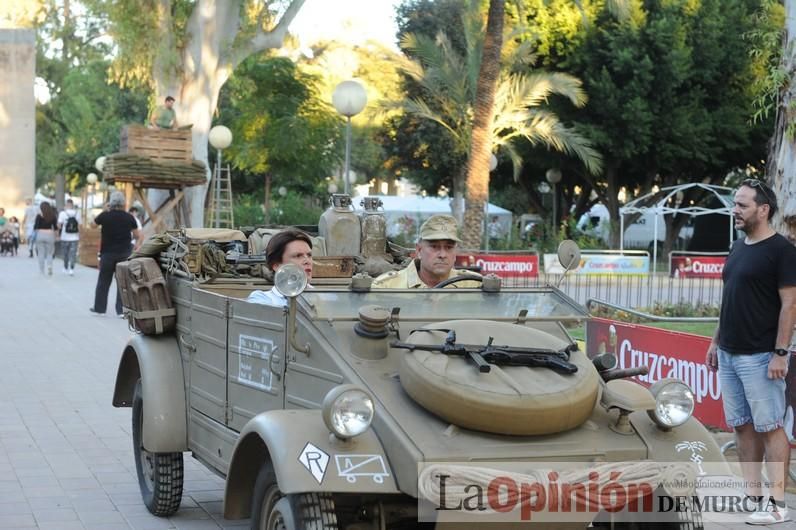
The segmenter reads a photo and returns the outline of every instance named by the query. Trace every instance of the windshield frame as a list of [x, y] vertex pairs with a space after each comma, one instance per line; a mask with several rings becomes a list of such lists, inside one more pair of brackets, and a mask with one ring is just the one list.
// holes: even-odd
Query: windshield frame
[[[528, 288], [505, 288], [496, 293], [487, 293], [478, 288], [461, 289], [372, 289], [368, 291], [356, 292], [349, 289], [339, 289], [316, 286], [298, 296], [298, 301], [303, 313], [313, 321], [342, 322], [359, 320], [359, 308], [368, 305], [377, 305], [394, 312], [397, 308], [400, 313], [400, 320], [408, 322], [423, 322], [433, 320], [484, 320], [510, 322], [528, 321], [547, 322], [568, 322], [581, 323], [592, 318], [586, 309], [561, 291], [551, 286]], [[506, 295], [539, 295], [552, 297], [549, 301], [568, 311], [564, 314], [555, 314], [542, 316], [534, 315], [530, 311], [524, 316], [521, 311], [530, 307], [518, 307], [514, 310], [506, 310], [499, 314], [485, 314], [474, 311], [470, 314], [463, 314], [455, 312], [445, 313], [416, 311], [423, 300], [412, 302], [410, 297], [425, 298], [431, 295], [469, 294], [485, 297], [495, 297], [495, 300], [507, 299]], [[323, 294], [337, 294], [341, 296], [362, 297], [361, 303], [356, 303], [352, 300], [348, 303], [335, 304], [336, 313], [324, 312], [320, 314], [313, 298]], [[378, 295], [391, 295], [406, 296], [407, 304], [385, 303], [379, 300]], [[473, 301], [476, 305], [478, 301], [473, 295]], [[538, 302], [544, 302], [541, 297]]]

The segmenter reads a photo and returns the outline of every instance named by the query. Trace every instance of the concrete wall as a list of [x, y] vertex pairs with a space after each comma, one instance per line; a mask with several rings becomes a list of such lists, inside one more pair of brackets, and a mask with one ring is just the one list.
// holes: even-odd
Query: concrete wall
[[36, 50], [35, 49], [35, 31], [26, 29], [4, 29], [0, 30], [0, 207], [5, 208], [7, 218], [15, 214], [21, 221], [24, 210], [24, 197], [34, 195], [35, 181], [35, 106], [34, 91]]

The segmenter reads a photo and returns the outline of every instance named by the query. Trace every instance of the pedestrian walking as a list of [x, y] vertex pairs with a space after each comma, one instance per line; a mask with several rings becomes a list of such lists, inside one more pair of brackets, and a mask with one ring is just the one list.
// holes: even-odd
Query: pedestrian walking
[[20, 238], [20, 224], [18, 219], [15, 215], [9, 218], [9, 219], [6, 225], [7, 229], [11, 234], [13, 238], [14, 256], [18, 255], [18, 250]]
[[496, 248], [499, 242], [502, 237], [503, 230], [501, 225], [497, 216], [492, 216], [490, 221], [487, 226], [487, 233], [490, 247], [493, 251]]
[[[115, 273], [116, 264], [127, 259], [133, 250], [141, 245], [141, 233], [133, 216], [125, 210], [125, 198], [123, 193], [116, 191], [111, 194], [108, 210], [101, 213], [95, 218], [93, 224], [101, 227], [101, 234], [99, 271], [95, 294], [94, 304], [90, 309], [91, 313], [102, 314], [106, 313], [108, 293]], [[117, 315], [121, 316], [123, 311], [120, 293], [117, 284], [116, 303], [115, 307]], [[132, 235], [134, 243], [130, 244]]]
[[58, 225], [60, 232], [61, 247], [64, 265], [64, 274], [74, 275], [74, 269], [79, 241], [80, 221], [77, 210], [75, 209], [73, 199], [67, 200], [65, 209], [59, 214]]
[[40, 213], [36, 216], [34, 224], [36, 253], [38, 258], [38, 264], [41, 274], [45, 274], [45, 264], [48, 275], [52, 275], [52, 263], [55, 250], [55, 244], [57, 236], [57, 217], [55, 209], [47, 201], [43, 201], [40, 205]]
[[29, 250], [29, 257], [32, 258], [33, 254], [35, 239], [35, 228], [34, 230], [35, 219], [38, 213], [38, 210], [34, 204], [32, 198], [28, 197], [26, 200], [26, 205], [24, 213], [23, 220], [25, 242]]
[[[734, 429], [748, 498], [754, 511], [746, 521], [754, 525], [772, 525], [790, 520], [784, 494], [786, 471], [789, 465], [790, 447], [784, 428], [786, 410], [785, 383], [790, 357], [789, 348], [796, 317], [796, 247], [771, 227], [770, 222], [777, 209], [776, 196], [766, 184], [756, 179], [746, 179], [735, 194], [733, 212], [736, 228], [745, 231], [746, 237], [733, 243], [723, 270], [723, 290], [719, 324], [707, 353], [706, 364], [713, 370], [718, 369], [725, 416], [728, 424]], [[764, 499], [761, 481], [762, 463], [765, 459], [767, 469], [769, 499]]]

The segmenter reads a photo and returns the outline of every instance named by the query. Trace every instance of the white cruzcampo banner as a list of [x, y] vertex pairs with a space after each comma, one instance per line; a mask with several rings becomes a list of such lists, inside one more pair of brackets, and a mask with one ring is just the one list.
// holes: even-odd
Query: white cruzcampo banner
[[[583, 253], [578, 266], [571, 273], [583, 275], [630, 275], [637, 276], [649, 274], [650, 262], [649, 256], [643, 255], [593, 254]], [[546, 274], [563, 274], [564, 270], [559, 262], [556, 254], [544, 254], [544, 270]]]

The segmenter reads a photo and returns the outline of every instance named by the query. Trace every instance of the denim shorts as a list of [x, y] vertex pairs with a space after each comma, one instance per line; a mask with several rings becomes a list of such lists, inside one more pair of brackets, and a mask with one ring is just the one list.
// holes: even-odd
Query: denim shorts
[[752, 422], [756, 432], [768, 432], [784, 426], [784, 418], [786, 410], [785, 393], [785, 379], [768, 379], [768, 366], [774, 352], [765, 352], [753, 354], [730, 354], [720, 349], [718, 349], [719, 376], [724, 412], [727, 424], [731, 427], [737, 427]]

